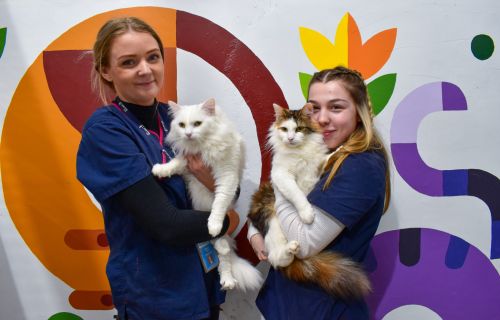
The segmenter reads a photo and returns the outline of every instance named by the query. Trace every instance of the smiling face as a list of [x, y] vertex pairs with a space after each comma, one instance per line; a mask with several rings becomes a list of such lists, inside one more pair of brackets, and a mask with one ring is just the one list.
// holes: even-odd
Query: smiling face
[[350, 94], [345, 88], [340, 80], [333, 80], [325, 83], [319, 82], [313, 83], [309, 90], [309, 101], [313, 106], [311, 117], [323, 130], [323, 135], [325, 143], [330, 149], [334, 149], [343, 144], [354, 131], [356, 129], [359, 119], [356, 106]]
[[111, 83], [118, 97], [124, 101], [140, 105], [148, 106], [153, 104], [163, 84], [164, 78], [164, 65], [159, 45], [152, 35], [146, 32], [138, 32], [130, 30], [114, 39], [110, 49], [108, 66], [103, 68], [101, 73], [102, 77]]

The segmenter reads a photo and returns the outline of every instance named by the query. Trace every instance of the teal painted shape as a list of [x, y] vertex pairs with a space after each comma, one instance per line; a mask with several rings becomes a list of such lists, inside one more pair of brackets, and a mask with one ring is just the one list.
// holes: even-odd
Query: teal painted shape
[[1, 28], [0, 31], [0, 57], [2, 56], [6, 41], [7, 28]]
[[312, 75], [305, 73], [299, 72], [299, 78], [302, 91], [303, 95], [306, 100], [308, 99], [308, 89], [309, 83], [312, 77]]
[[61, 312], [51, 316], [48, 320], [82, 320], [84, 319], [74, 314], [67, 312]]
[[484, 34], [479, 34], [481, 35], [476, 35], [471, 42], [471, 50], [473, 54], [477, 59], [481, 60], [485, 60], [491, 57], [493, 53], [495, 48], [493, 39], [488, 35]]
[[374, 115], [378, 114], [384, 109], [391, 97], [393, 93], [395, 87], [396, 79], [396, 74], [394, 73], [392, 74], [388, 74], [381, 76], [370, 82], [367, 86], [367, 88], [370, 98]]

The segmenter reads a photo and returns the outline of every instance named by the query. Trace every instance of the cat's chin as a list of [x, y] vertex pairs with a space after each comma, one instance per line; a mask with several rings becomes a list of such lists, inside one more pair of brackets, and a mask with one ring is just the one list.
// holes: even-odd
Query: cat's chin
[[301, 146], [302, 144], [301, 142], [297, 142], [291, 143], [288, 142], [284, 143], [284, 145], [290, 148], [296, 148]]

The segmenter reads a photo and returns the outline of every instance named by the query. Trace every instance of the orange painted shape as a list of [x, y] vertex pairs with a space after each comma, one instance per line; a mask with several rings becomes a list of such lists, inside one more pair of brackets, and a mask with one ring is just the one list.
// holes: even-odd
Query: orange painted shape
[[348, 63], [349, 67], [358, 71], [367, 79], [371, 77], [383, 67], [389, 58], [393, 50], [395, 44], [397, 29], [395, 28], [385, 30], [373, 36], [364, 44], [362, 44], [362, 39], [357, 25], [354, 19], [349, 15], [349, 52]]
[[160, 92], [158, 97], [159, 101], [163, 101], [165, 102], [170, 100], [177, 101], [177, 55], [176, 48], [164, 48], [165, 57], [164, 62], [165, 77], [164, 81], [165, 83]]
[[99, 290], [109, 290], [109, 285], [104, 272], [109, 252], [105, 250], [97, 251], [74, 251], [65, 244], [64, 237], [69, 229], [84, 229], [95, 230], [104, 228], [101, 212], [93, 205], [83, 187], [76, 179], [76, 152], [81, 137], [79, 133], [68, 123], [52, 99], [44, 76], [41, 54], [39, 56], [22, 79], [13, 97], [5, 118], [0, 156], [4, 197], [10, 215], [17, 229], [31, 250], [45, 267], [73, 288]]
[[51, 44], [47, 48], [48, 51], [57, 50], [86, 50], [91, 49], [95, 40], [97, 34], [101, 26], [110, 19], [119, 17], [134, 16], [143, 19], [157, 31], [163, 43], [164, 47], [176, 48], [176, 10], [167, 8], [138, 7], [136, 8], [128, 8], [111, 11], [99, 14], [81, 22], [67, 31]]
[[[3, 126], [0, 151], [1, 173], [5, 203], [15, 226], [31, 251], [48, 270], [76, 291], [69, 297], [73, 307], [80, 309], [112, 309], [109, 285], [105, 272], [109, 251], [103, 247], [106, 243], [102, 232], [104, 228], [102, 214], [92, 202], [83, 187], [76, 179], [76, 155], [81, 135], [66, 119], [51, 95], [43, 68], [42, 54], [40, 54], [26, 72], [13, 95]], [[98, 29], [107, 19], [121, 15], [138, 16], [152, 24], [164, 41], [166, 49], [167, 79], [172, 85], [167, 86], [161, 97], [176, 99], [176, 71], [176, 48], [176, 11], [171, 9], [145, 7], [115, 10], [92, 17], [67, 31], [47, 47], [46, 51], [61, 50], [87, 50], [91, 47]], [[71, 238], [72, 230], [78, 230], [87, 236], [87, 240], [79, 242]], [[91, 250], [74, 250], [88, 246]], [[70, 233], [69, 247], [66, 242]]]
[[83, 310], [109, 310], [113, 308], [112, 296], [110, 291], [86, 291], [76, 290], [71, 293], [69, 297], [69, 301], [73, 308]]
[[384, 66], [388, 60], [393, 50], [395, 43], [397, 31], [396, 27], [391, 29], [385, 30], [377, 34], [371, 38], [364, 44], [363, 48], [364, 56], [366, 57], [370, 57], [369, 64], [363, 67], [366, 73], [366, 77], [370, 77], [380, 70]]
[[360, 32], [356, 22], [350, 14], [347, 14], [348, 16], [347, 35], [348, 33], [348, 67], [356, 70], [362, 73], [362, 71], [354, 67], [360, 65], [359, 61], [363, 61], [362, 50], [362, 40]]

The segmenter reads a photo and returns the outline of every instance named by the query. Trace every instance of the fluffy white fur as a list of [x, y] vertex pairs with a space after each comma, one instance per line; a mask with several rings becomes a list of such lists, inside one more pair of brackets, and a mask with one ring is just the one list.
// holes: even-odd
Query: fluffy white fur
[[[313, 223], [314, 218], [313, 208], [307, 199], [307, 195], [319, 180], [323, 165], [327, 157], [328, 149], [324, 142], [322, 134], [317, 132], [307, 133], [297, 131], [298, 124], [292, 119], [288, 119], [280, 123], [272, 125], [269, 130], [268, 139], [268, 145], [272, 150], [273, 154], [271, 174], [271, 180], [274, 188], [279, 190], [287, 200], [294, 205], [302, 221], [307, 224]], [[269, 223], [269, 230], [265, 238], [265, 244], [269, 254], [269, 262], [274, 266], [284, 267], [289, 265], [298, 251], [299, 244], [295, 241], [288, 242], [280, 226], [277, 217], [273, 217]], [[273, 104], [277, 119], [282, 111], [282, 107]], [[303, 112], [309, 112], [310, 104], [304, 106]]]
[[[192, 200], [194, 209], [211, 211], [208, 221], [208, 230], [213, 237], [220, 233], [226, 213], [230, 208], [235, 194], [242, 177], [245, 159], [245, 149], [243, 139], [216, 104], [214, 99], [210, 99], [197, 105], [180, 106], [173, 102], [169, 101], [170, 110], [173, 117], [170, 130], [166, 138], [177, 154], [173, 160], [165, 164], [154, 164], [152, 171], [155, 176], [166, 177], [175, 174], [182, 174], [187, 183]], [[218, 253], [220, 262], [218, 268], [223, 289], [230, 289], [253, 290], [259, 288], [263, 281], [260, 272], [243, 259], [239, 258], [234, 252], [234, 242], [228, 235], [214, 241], [214, 246]], [[184, 156], [190, 154], [200, 154], [203, 162], [212, 169], [216, 187], [214, 194], [197, 180], [187, 169], [187, 162]]]

